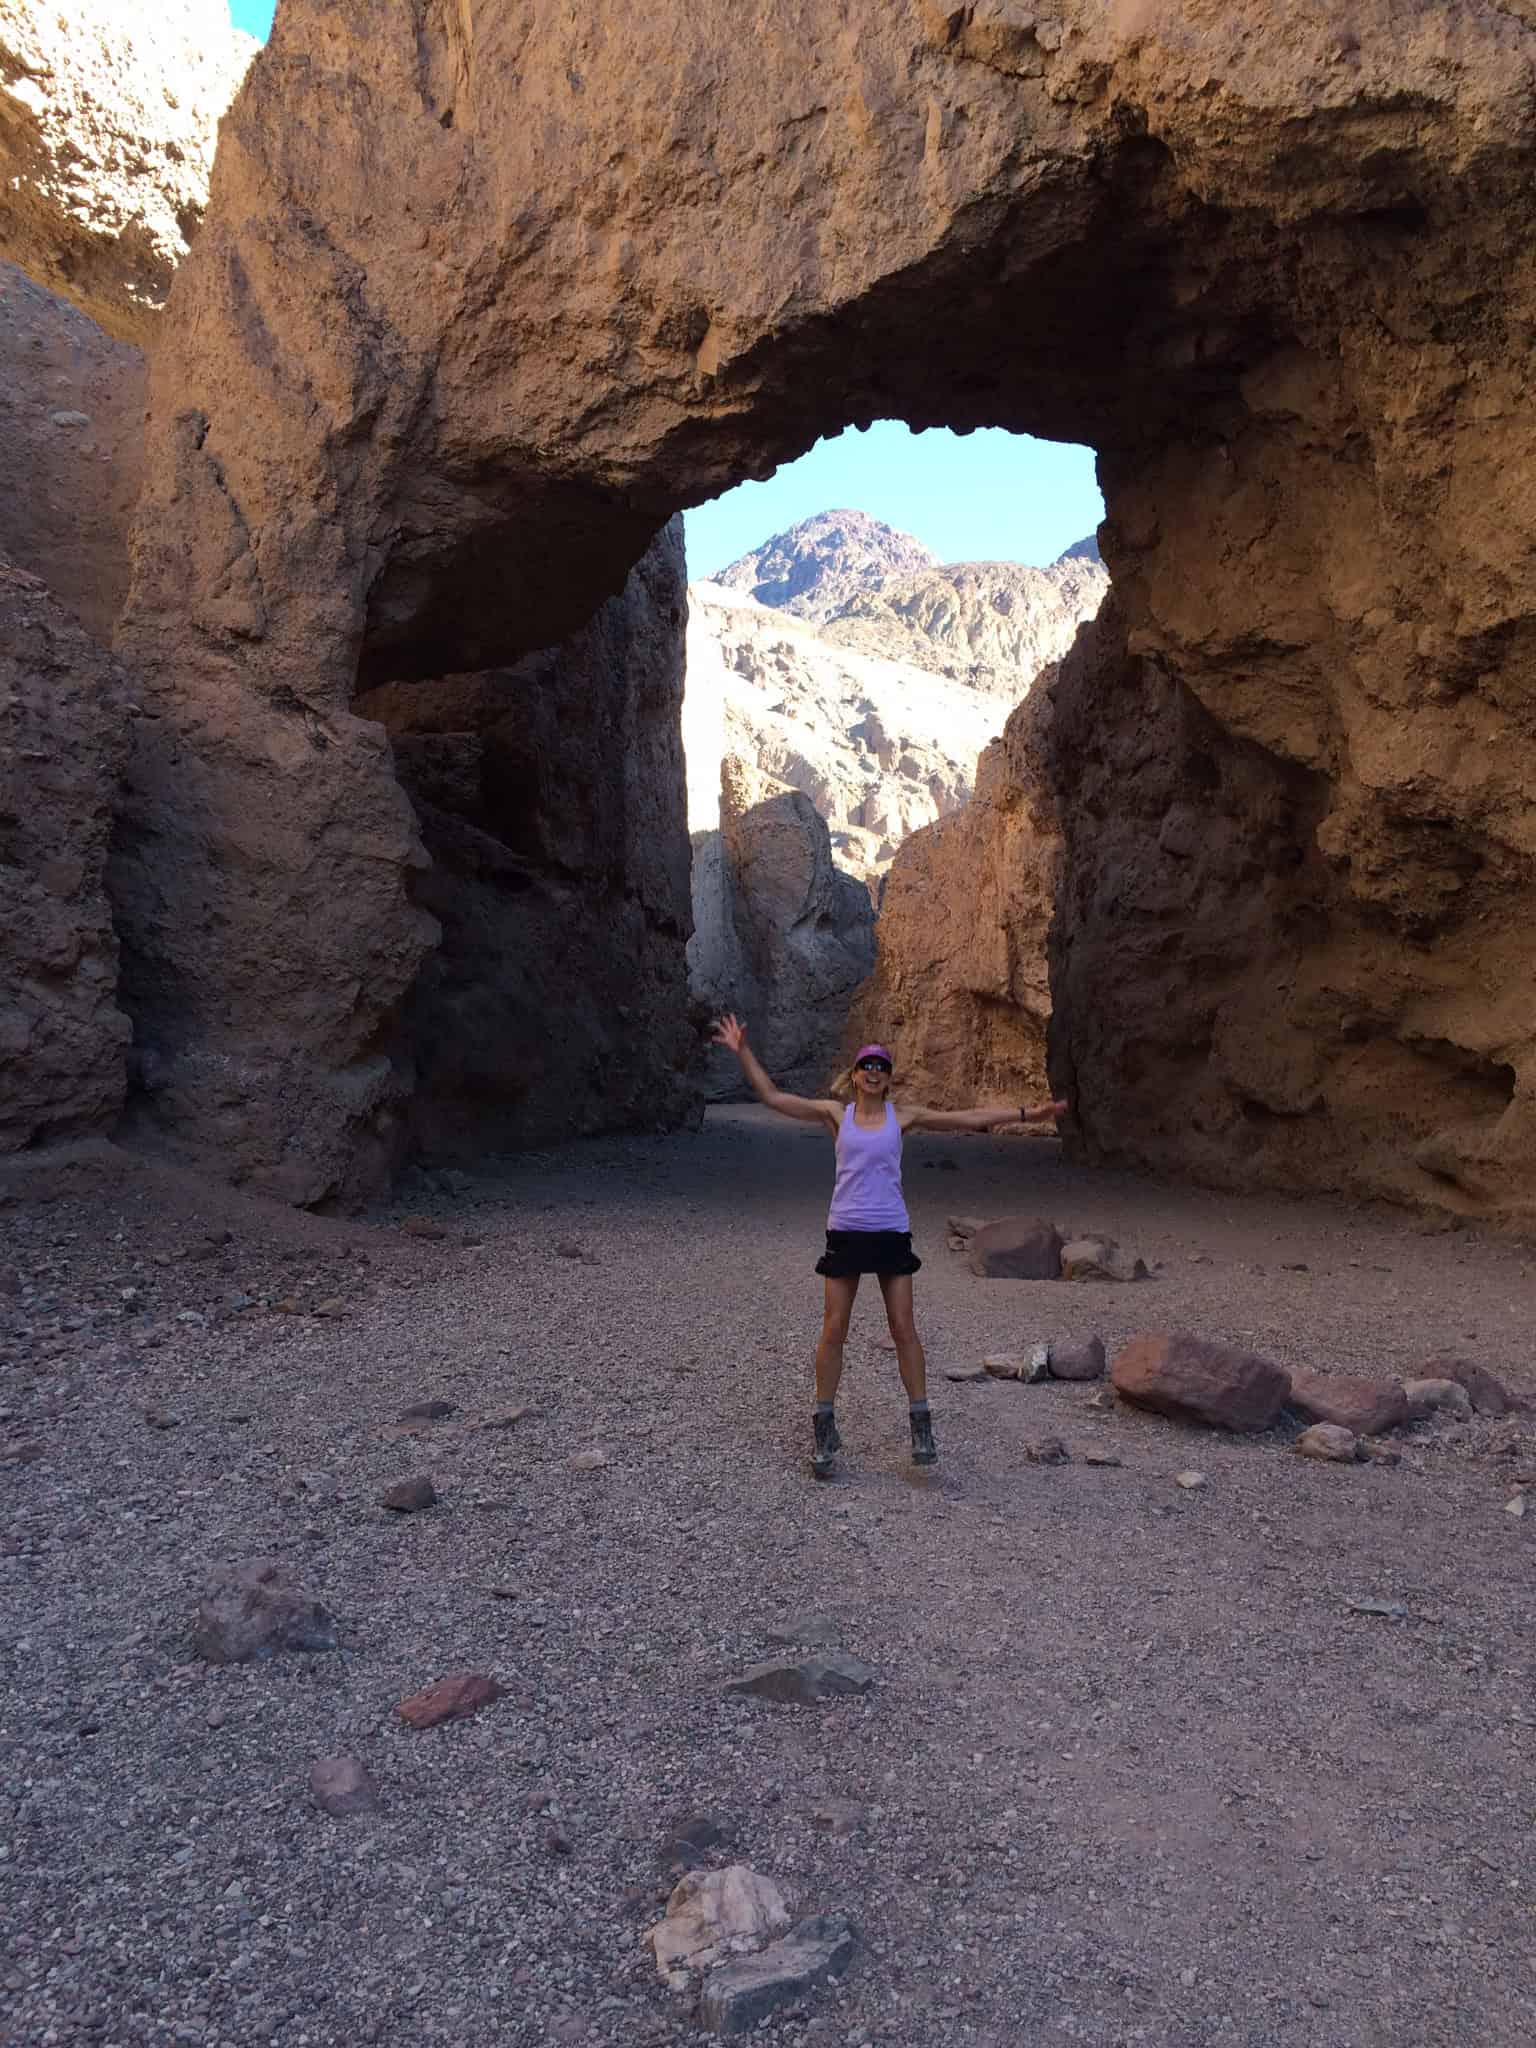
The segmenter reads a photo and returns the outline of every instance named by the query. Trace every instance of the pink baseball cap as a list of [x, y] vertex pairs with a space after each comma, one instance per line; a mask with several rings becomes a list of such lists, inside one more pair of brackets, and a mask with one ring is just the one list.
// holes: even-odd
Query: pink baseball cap
[[893, 1066], [894, 1062], [890, 1053], [883, 1045], [871, 1043], [861, 1047], [855, 1056], [854, 1062], [855, 1066], [866, 1058], [875, 1057], [883, 1059], [889, 1065]]

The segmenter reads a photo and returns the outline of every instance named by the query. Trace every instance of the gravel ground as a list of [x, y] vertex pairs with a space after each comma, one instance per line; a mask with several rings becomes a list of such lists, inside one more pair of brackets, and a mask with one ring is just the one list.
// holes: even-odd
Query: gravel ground
[[[1316, 1467], [1291, 1454], [1289, 1429], [1239, 1442], [1088, 1404], [1091, 1387], [945, 1383], [943, 1368], [1037, 1341], [1180, 1325], [1321, 1369], [1406, 1373], [1450, 1345], [1531, 1392], [1531, 1247], [1339, 1207], [1223, 1197], [1064, 1168], [1051, 1141], [914, 1139], [907, 1156], [941, 1465], [916, 1474], [873, 1285], [859, 1299], [839, 1420], [848, 1450], [837, 1483], [808, 1479], [809, 1369], [830, 1148], [817, 1132], [732, 1109], [691, 1137], [594, 1141], [419, 1185], [362, 1223], [302, 1217], [135, 1169], [111, 1192], [0, 1211], [0, 2041], [19, 2044], [665, 2043], [698, 2032], [641, 1943], [669, 1888], [663, 1843], [681, 1816], [713, 1816], [734, 1859], [775, 1879], [796, 1913], [848, 1913], [862, 1937], [855, 1970], [757, 2041], [1008, 2048], [1018, 2042], [1497, 2048], [1536, 2037], [1536, 1728], [1530, 1588], [1536, 1521], [1503, 1512], [1523, 1478], [1536, 1487], [1536, 1418], [1428, 1426], [1403, 1436], [1399, 1466]], [[339, 1616], [341, 1651], [218, 1670], [191, 1662], [191, 1611], [213, 1566], [271, 1555]], [[978, 1281], [944, 1246], [946, 1215], [1024, 1211], [1114, 1234], [1157, 1266], [1134, 1288]], [[881, 1675], [867, 1699], [790, 1709], [724, 1693], [782, 1623], [814, 1615]], [[394, 1713], [400, 1697], [465, 1667], [494, 1673], [507, 1694], [471, 1720], [414, 1733]], [[343, 1751], [363, 1759], [381, 1794], [378, 1814], [336, 1821], [309, 1800], [310, 1762]], [[429, 1471], [441, 1501], [410, 1516], [377, 1505], [387, 1485]], [[401, 1409], [430, 1397], [456, 1404], [445, 1422], [402, 1426]], [[1071, 1463], [1032, 1465], [1030, 1443], [1063, 1437]]]

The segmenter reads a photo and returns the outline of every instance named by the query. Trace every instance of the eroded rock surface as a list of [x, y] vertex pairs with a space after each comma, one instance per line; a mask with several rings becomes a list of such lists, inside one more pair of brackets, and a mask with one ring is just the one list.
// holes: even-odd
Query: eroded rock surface
[[0, 554], [46, 581], [52, 593], [98, 640], [108, 644], [127, 589], [129, 525], [141, 473], [146, 367], [139, 349], [111, 337], [72, 304], [41, 287], [13, 264], [0, 259]]
[[115, 336], [146, 340], [203, 211], [219, 121], [258, 46], [252, 37], [232, 27], [226, 0], [0, 0], [0, 254], [20, 264], [39, 282], [75, 301]]
[[[612, 594], [670, 514], [858, 419], [1007, 426], [1095, 444], [1109, 513], [1101, 540], [1124, 607], [1091, 659], [1064, 664], [1051, 747], [1063, 834], [1054, 1055], [1089, 1151], [1230, 1179], [1356, 1188], [1515, 1216], [1536, 1202], [1530, 678], [1536, 595], [1524, 387], [1532, 287], [1509, 242], [1528, 210], [1536, 27], [1493, 0], [1313, 0], [1276, 39], [1268, 7], [1059, 0], [1046, 12], [869, 1], [743, 38], [737, 10], [706, 3], [687, 17], [609, 0], [600, 39], [579, 11], [476, 24], [457, 11], [288, 0], [226, 123], [208, 220], [178, 284], [177, 334], [155, 366], [155, 435], [127, 639], [161, 711], [165, 774], [178, 744], [192, 822], [174, 847], [140, 852], [146, 886], [180, 872], [153, 935], [162, 982], [193, 989], [171, 1065], [189, 1073], [219, 1049], [265, 1098], [187, 1089], [170, 1111], [204, 1143], [275, 1118], [279, 1154], [315, 1120], [360, 1173], [375, 1136], [351, 1108], [426, 942], [410, 893], [409, 831], [384, 758], [347, 714], [356, 685], [484, 670], [565, 640]], [[285, 1056], [252, 1064], [219, 1037], [231, 1009], [281, 1024]], [[221, 916], [221, 968], [206, 967], [206, 905]]]
[[117, 1002], [118, 945], [103, 883], [115, 796], [128, 751], [130, 682], [121, 665], [75, 623], [37, 579], [0, 558], [0, 1153], [107, 1129], [123, 1102], [129, 1025]]

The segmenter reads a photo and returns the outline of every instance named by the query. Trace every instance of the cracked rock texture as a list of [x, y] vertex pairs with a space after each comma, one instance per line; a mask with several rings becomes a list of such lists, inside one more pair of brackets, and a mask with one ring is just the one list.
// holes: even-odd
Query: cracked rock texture
[[118, 948], [103, 883], [115, 789], [126, 756], [129, 682], [121, 667], [66, 614], [39, 580], [0, 558], [0, 1153], [102, 1131], [122, 1104], [129, 1025], [116, 1003]]
[[160, 1045], [162, 1100], [178, 1143], [241, 1155], [272, 1186], [296, 1147], [330, 1148], [340, 1178], [366, 1182], [379, 1138], [358, 1106], [432, 932], [412, 899], [415, 833], [378, 732], [349, 713], [355, 688], [486, 670], [567, 640], [612, 595], [671, 514], [857, 420], [1015, 428], [1096, 445], [1109, 516], [1100, 536], [1121, 604], [1087, 656], [1063, 664], [1050, 752], [1063, 842], [1052, 1066], [1071, 1085], [1085, 1150], [1225, 1178], [1362, 1189], [1512, 1217], [1536, 1203], [1532, 749], [1533, 493], [1525, 392], [1536, 292], [1510, 241], [1528, 211], [1536, 27], [1494, 0], [1303, 0], [1278, 38], [1267, 5], [860, 1], [742, 38], [738, 11], [706, 0], [682, 22], [637, 0], [478, 17], [450, 7], [287, 0], [225, 123], [209, 207], [151, 375], [154, 427], [124, 639], [162, 716], [138, 788], [174, 773], [185, 801], [159, 847], [141, 809], [135, 948], [156, 952], [158, 985], [188, 994]]
[[0, 0], [0, 254], [23, 266], [36, 281], [73, 300], [114, 336], [147, 340], [203, 210], [219, 122], [257, 47], [253, 38], [232, 28], [226, 0]]

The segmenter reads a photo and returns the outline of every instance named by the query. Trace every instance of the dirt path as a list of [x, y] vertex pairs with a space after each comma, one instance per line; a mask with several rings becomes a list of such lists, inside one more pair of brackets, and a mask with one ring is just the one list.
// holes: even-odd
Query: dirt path
[[[115, 1197], [0, 1210], [0, 1442], [33, 1447], [0, 1473], [0, 2041], [21, 2044], [663, 2043], [698, 2031], [640, 1943], [666, 1889], [660, 1846], [677, 1816], [706, 1813], [800, 1913], [846, 1912], [862, 1935], [855, 1971], [760, 2039], [919, 2048], [1063, 2042], [1270, 2048], [1500, 2048], [1536, 2038], [1536, 1724], [1530, 1587], [1536, 1522], [1503, 1512], [1521, 1474], [1536, 1484], [1536, 1420], [1437, 1427], [1394, 1468], [1309, 1466], [1278, 1435], [1240, 1443], [1086, 1405], [1091, 1388], [946, 1384], [943, 1367], [1045, 1338], [1183, 1325], [1319, 1368], [1408, 1371], [1448, 1344], [1534, 1391], [1530, 1249], [1315, 1205], [1233, 1200], [1063, 1169], [1049, 1143], [914, 1140], [908, 1162], [942, 1462], [930, 1478], [907, 1463], [903, 1406], [872, 1286], [857, 1306], [838, 1484], [807, 1479], [808, 1367], [830, 1149], [817, 1133], [728, 1110], [696, 1137], [577, 1144], [348, 1225], [222, 1200], [191, 1209], [172, 1181], [134, 1175]], [[189, 1612], [209, 1566], [271, 1554], [340, 1617], [342, 1652], [211, 1671], [190, 1662]], [[1109, 1231], [1162, 1266], [1150, 1283], [1116, 1290], [974, 1280], [944, 1247], [944, 1217], [1022, 1209]], [[723, 1693], [787, 1617], [823, 1615], [881, 1677], [866, 1700], [789, 1710]], [[413, 1734], [393, 1714], [400, 1696], [464, 1666], [497, 1674], [509, 1693], [472, 1721]], [[343, 1750], [362, 1757], [380, 1789], [379, 1814], [337, 1822], [309, 1802], [310, 1761]], [[442, 1498], [423, 1515], [382, 1512], [383, 1487], [426, 1469]], [[448, 1421], [400, 1430], [401, 1409], [431, 1396], [457, 1405]], [[1075, 1451], [1068, 1465], [1031, 1465], [1026, 1444], [1056, 1433]], [[501, 1430], [477, 1424], [517, 1404], [537, 1412]], [[407, 1215], [444, 1226], [441, 1240], [402, 1233]], [[610, 1462], [578, 1473], [565, 1460], [600, 1446]], [[1209, 1483], [1185, 1495], [1171, 1475], [1194, 1465]]]

